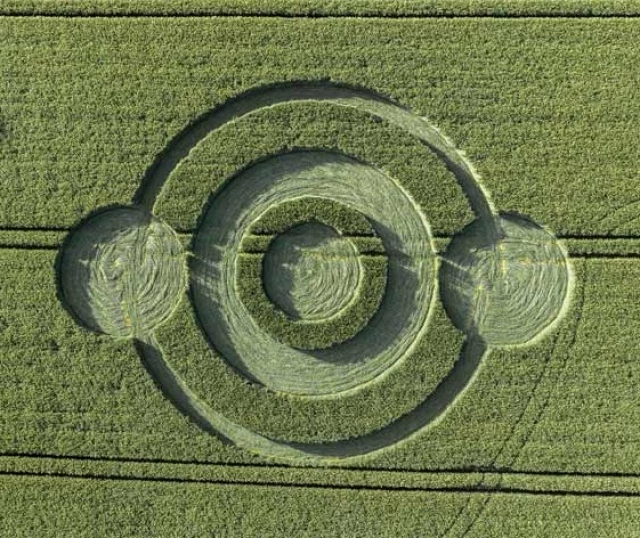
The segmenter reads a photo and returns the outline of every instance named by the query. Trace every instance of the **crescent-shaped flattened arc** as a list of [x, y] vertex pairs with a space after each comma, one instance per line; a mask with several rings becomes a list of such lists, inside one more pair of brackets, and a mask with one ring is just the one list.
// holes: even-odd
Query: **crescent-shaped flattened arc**
[[152, 211], [158, 196], [175, 167], [210, 133], [228, 123], [261, 109], [298, 101], [318, 101], [361, 110], [398, 126], [417, 138], [434, 152], [452, 172], [461, 186], [475, 215], [490, 227], [495, 226], [495, 210], [489, 196], [480, 183], [471, 163], [456, 146], [425, 118], [417, 115], [388, 99], [369, 90], [320, 81], [312, 82], [295, 82], [263, 87], [243, 93], [200, 117], [180, 132], [158, 156], [146, 172], [141, 185], [133, 200]]
[[301, 463], [324, 464], [351, 463], [365, 457], [374, 456], [411, 440], [438, 421], [455, 403], [472, 383], [487, 352], [486, 344], [480, 339], [471, 338], [466, 341], [459, 358], [450, 372], [427, 398], [413, 410], [382, 428], [358, 438], [324, 443], [302, 443], [278, 441], [254, 432], [230, 420], [197, 397], [164, 359], [160, 347], [151, 335], [147, 339], [137, 341], [136, 347], [147, 369], [162, 388], [165, 395], [183, 412], [204, 430], [239, 447], [261, 456], [283, 458]]

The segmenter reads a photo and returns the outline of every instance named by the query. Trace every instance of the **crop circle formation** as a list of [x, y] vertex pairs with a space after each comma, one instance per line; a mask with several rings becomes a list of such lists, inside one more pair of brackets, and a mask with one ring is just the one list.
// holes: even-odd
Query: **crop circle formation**
[[[265, 160], [245, 170], [222, 188], [208, 208], [194, 242], [193, 300], [202, 326], [216, 347], [235, 368], [247, 377], [273, 390], [308, 395], [328, 395], [352, 389], [371, 380], [401, 359], [424, 328], [434, 295], [436, 258], [426, 220], [405, 191], [390, 178], [378, 170], [347, 157], [325, 152], [308, 151], [281, 155]], [[348, 341], [323, 350], [301, 351], [280, 342], [264, 331], [249, 313], [237, 290], [237, 258], [244, 235], [256, 219], [270, 207], [309, 193], [350, 206], [368, 217], [388, 252], [397, 253], [388, 260], [386, 291], [379, 309], [366, 327]]]
[[444, 262], [440, 272], [441, 294], [447, 313], [456, 326], [467, 334], [476, 333], [490, 345], [499, 346], [521, 345], [533, 340], [557, 319], [563, 307], [569, 284], [569, 274], [566, 269], [566, 255], [552, 235], [531, 221], [522, 217], [506, 215], [497, 217], [500, 233], [498, 237], [488, 237], [479, 221], [475, 221], [453, 239], [444, 256]]
[[186, 264], [181, 243], [173, 229], [141, 208], [124, 207], [104, 211], [88, 219], [70, 238], [66, 245], [61, 263], [61, 287], [65, 300], [73, 312], [85, 326], [97, 332], [124, 338], [130, 337], [137, 338], [150, 333], [168, 319], [181, 299], [187, 280]]
[[[489, 347], [520, 345], [533, 342], [562, 316], [572, 283], [566, 254], [551, 234], [523, 216], [498, 215], [467, 158], [427, 120], [372, 92], [326, 83], [309, 82], [261, 88], [234, 99], [208, 113], [177, 136], [152, 164], [132, 207], [110, 210], [88, 219], [69, 238], [61, 255], [59, 280], [63, 298], [76, 317], [88, 328], [117, 337], [133, 338], [146, 367], [172, 401], [204, 429], [260, 455], [329, 464], [386, 450], [422, 432], [451, 408], [472, 381]], [[228, 177], [204, 209], [192, 244], [193, 258], [189, 268], [192, 302], [199, 324], [209, 342], [239, 375], [270, 390], [300, 398], [337, 398], [373, 382], [408, 357], [428, 329], [430, 314], [438, 293], [452, 322], [467, 338], [456, 363], [428, 397], [413, 410], [380, 429], [356, 438], [310, 444], [272, 439], [232, 422], [200, 399], [169, 365], [152, 332], [172, 315], [186, 285], [185, 259], [177, 234], [154, 214], [155, 200], [177, 165], [210, 133], [261, 108], [305, 101], [325, 102], [366, 112], [405, 130], [434, 152], [455, 176], [477, 219], [454, 238], [441, 260], [436, 254], [429, 225], [422, 209], [400, 183], [380, 169], [335, 151], [310, 149], [268, 156]], [[242, 244], [266, 212], [308, 197], [338, 204], [365, 217], [383, 246], [387, 258], [384, 294], [366, 324], [347, 338], [319, 349], [300, 349], [268, 332], [253, 316], [238, 289]], [[326, 222], [295, 223], [272, 239], [262, 260], [262, 284], [267, 297], [292, 323], [317, 324], [333, 323], [358, 302], [367, 276], [358, 251], [351, 239]]]
[[277, 236], [269, 246], [263, 262], [263, 279], [265, 290], [271, 301], [294, 320], [321, 321], [332, 317], [346, 308], [356, 297], [363, 273], [356, 246], [347, 238], [343, 237], [332, 227], [316, 222], [311, 222], [298, 225]]

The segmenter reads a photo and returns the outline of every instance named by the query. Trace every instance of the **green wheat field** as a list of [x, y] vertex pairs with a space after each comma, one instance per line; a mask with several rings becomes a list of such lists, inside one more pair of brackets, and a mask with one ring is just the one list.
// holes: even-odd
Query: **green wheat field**
[[0, 4], [0, 538], [144, 537], [640, 538], [640, 2], [549, 0], [338, 1], [198, 0], [3, 0]]

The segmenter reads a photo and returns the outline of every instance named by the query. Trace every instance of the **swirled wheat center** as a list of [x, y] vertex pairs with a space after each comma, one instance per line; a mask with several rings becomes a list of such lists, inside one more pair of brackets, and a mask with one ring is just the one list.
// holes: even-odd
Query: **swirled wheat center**
[[346, 308], [356, 298], [362, 274], [362, 270], [358, 258], [358, 251], [350, 240], [341, 236], [332, 227], [316, 222], [308, 222], [294, 227], [275, 238], [265, 256], [263, 267], [263, 281], [267, 294], [272, 301], [292, 319], [310, 321], [321, 321], [331, 318]]

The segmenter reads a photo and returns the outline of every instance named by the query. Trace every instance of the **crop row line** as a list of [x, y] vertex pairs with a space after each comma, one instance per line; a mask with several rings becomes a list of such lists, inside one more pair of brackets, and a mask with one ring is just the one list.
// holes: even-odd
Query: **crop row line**
[[[569, 257], [577, 259], [640, 259], [640, 252], [576, 252], [569, 251]], [[0, 243], [0, 250], [46, 251], [56, 251], [60, 249], [60, 244], [20, 244]], [[360, 254], [369, 257], [376, 257], [385, 256], [385, 254], [372, 251], [365, 251]], [[259, 252], [246, 252], [247, 255], [260, 254]]]
[[[339, 467], [331, 468], [332, 472], [351, 472], [396, 474], [439, 475], [464, 475], [477, 474], [510, 475], [528, 477], [585, 478], [619, 479], [640, 479], [640, 472], [596, 472], [576, 471], [522, 470], [492, 466], [482, 466], [451, 468], [412, 469], [389, 469], [377, 467], [340, 465]], [[164, 458], [144, 458], [54, 454], [46, 454], [27, 452], [0, 453], [0, 458], [5, 459], [11, 458], [37, 460], [41, 459], [52, 460], [62, 460], [72, 462], [125, 463], [151, 465], [174, 465], [205, 466], [214, 469], [218, 468], [237, 469], [249, 468], [258, 469], [299, 469], [312, 470], [318, 468], [302, 465], [278, 463], [245, 462], [223, 463], [200, 460], [187, 460]]]
[[[584, 241], [599, 240], [617, 240], [640, 241], [640, 234], [584, 234], [570, 233], [568, 234], [558, 234], [557, 238], [563, 240], [580, 240]], [[0, 233], [6, 233], [10, 232], [17, 233], [40, 233], [57, 232], [65, 234], [75, 229], [74, 227], [62, 226], [58, 227], [54, 226], [40, 226], [32, 227], [10, 226], [0, 226]], [[176, 228], [176, 232], [180, 235], [191, 236], [198, 230], [190, 229]], [[451, 239], [454, 234], [438, 233], [432, 234], [434, 239]], [[373, 235], [360, 233], [344, 234], [354, 238], [364, 238], [377, 237]], [[251, 235], [258, 237], [271, 237], [273, 234], [265, 232], [253, 232]]]
[[385, 20], [460, 19], [525, 19], [631, 19], [640, 18], [640, 13], [603, 13], [599, 14], [585, 13], [572, 13], [540, 12], [527, 14], [505, 13], [490, 14], [486, 13], [435, 13], [413, 14], [391, 13], [386, 14], [372, 13], [349, 14], [345, 13], [314, 13], [266, 12], [245, 13], [230, 11], [204, 11], [174, 13], [125, 11], [115, 13], [89, 13], [80, 11], [74, 12], [54, 13], [43, 11], [15, 11], [7, 13], [0, 13], [0, 18], [32, 18], [36, 17], [65, 19], [69, 18], [80, 19], [97, 19], [154, 18], [168, 19], [201, 18], [257, 18], [280, 19], [362, 19]]
[[[601, 240], [632, 241], [640, 241], [640, 234], [631, 235], [629, 234], [580, 234], [570, 233], [557, 235], [557, 239], [564, 240], [586, 241]], [[76, 228], [70, 227], [40, 226], [36, 227], [0, 226], [0, 233], [14, 232], [15, 233], [33, 233], [56, 232], [63, 234], [70, 232]], [[177, 228], [176, 231], [178, 235], [187, 236], [193, 235], [198, 230]], [[455, 234], [434, 233], [432, 238], [444, 240], [451, 239]], [[364, 234], [352, 233], [344, 235], [351, 238], [366, 238], [377, 237], [370, 234]], [[273, 234], [262, 232], [255, 232], [250, 235], [257, 237], [271, 237]]]
[[453, 486], [429, 487], [418, 487], [398, 485], [392, 486], [337, 484], [325, 484], [293, 483], [273, 481], [244, 481], [201, 478], [183, 478], [117, 475], [105, 474], [21, 471], [0, 471], [0, 476], [17, 477], [52, 478], [78, 480], [146, 482], [157, 483], [202, 484], [238, 487], [277, 488], [287, 488], [321, 490], [337, 490], [368, 491], [389, 493], [394, 492], [461, 494], [473, 494], [522, 495], [562, 497], [614, 497], [635, 498], [640, 497], [640, 492], [634, 491], [600, 491], [588, 490], [584, 491], [568, 490], [542, 490], [508, 487], [496, 487], [481, 484], [467, 487]]

